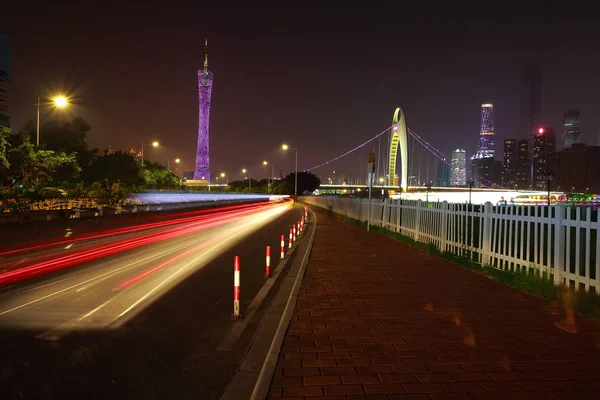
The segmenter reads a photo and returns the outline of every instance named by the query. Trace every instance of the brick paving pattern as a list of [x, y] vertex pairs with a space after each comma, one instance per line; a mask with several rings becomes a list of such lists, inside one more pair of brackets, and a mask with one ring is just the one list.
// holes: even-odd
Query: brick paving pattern
[[296, 309], [289, 327], [269, 393], [269, 399], [289, 400], [422, 399], [600, 399], [600, 323], [575, 315], [576, 333], [559, 328], [566, 318], [563, 312], [553, 313], [548, 303], [512, 289], [502, 284], [393, 240], [365, 230], [318, 211], [318, 228], [316, 238]]

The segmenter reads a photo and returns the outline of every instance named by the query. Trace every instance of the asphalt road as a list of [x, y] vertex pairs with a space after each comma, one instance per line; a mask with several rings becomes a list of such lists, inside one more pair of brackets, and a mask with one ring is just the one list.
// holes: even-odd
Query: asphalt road
[[280, 235], [289, 233], [289, 226], [301, 216], [301, 209], [280, 204], [275, 206], [243, 207], [209, 214], [193, 215], [175, 220], [83, 237], [66, 237], [60, 241], [0, 254], [0, 344], [0, 392], [0, 398], [62, 399], [67, 398], [176, 398], [217, 399], [231, 378], [252, 337], [257, 321], [250, 324], [231, 351], [224, 352], [215, 350], [232, 326], [232, 271], [234, 255], [241, 255], [241, 297], [243, 310], [264, 283], [265, 245], [272, 247], [272, 265], [278, 264]]

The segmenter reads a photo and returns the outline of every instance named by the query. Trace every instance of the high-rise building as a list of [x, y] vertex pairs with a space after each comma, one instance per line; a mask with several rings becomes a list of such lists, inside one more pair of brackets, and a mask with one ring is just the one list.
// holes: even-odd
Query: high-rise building
[[471, 159], [490, 158], [494, 158], [494, 127], [493, 108], [493, 104], [487, 103], [481, 105], [481, 113], [480, 136], [476, 153]]
[[445, 159], [439, 161], [436, 166], [436, 186], [441, 187], [445, 187], [450, 185], [450, 171], [451, 167]]
[[542, 81], [541, 64], [533, 64], [526, 69], [521, 83], [520, 121], [522, 138], [526, 138], [531, 140], [536, 133], [535, 131], [541, 123], [541, 97]]
[[502, 170], [502, 182], [504, 187], [513, 189], [517, 186], [516, 182], [517, 174], [516, 170], [517, 168], [518, 140], [516, 139], [508, 139], [504, 141], [503, 167]]
[[196, 160], [194, 172], [194, 180], [206, 180], [210, 182], [210, 168], [209, 145], [209, 127], [210, 111], [211, 95], [213, 83], [213, 74], [208, 69], [207, 41], [205, 38], [205, 56], [203, 69], [198, 71], [199, 115], [198, 138]]
[[476, 158], [472, 161], [471, 170], [471, 175], [475, 185], [475, 187], [492, 188], [498, 186], [498, 181], [497, 176], [500, 171], [502, 164], [500, 161], [496, 162], [493, 158], [489, 157], [483, 158]]
[[9, 38], [1, 33], [0, 34], [0, 126], [10, 127], [10, 119], [8, 109], [8, 85], [11, 81], [11, 47]]
[[523, 190], [529, 190], [531, 187], [531, 162], [529, 140], [525, 139], [520, 139], [517, 143], [517, 147], [516, 164], [515, 168], [516, 178], [515, 180], [517, 188]]
[[466, 183], [466, 154], [465, 150], [461, 149], [455, 149], [452, 154], [451, 166], [450, 181], [451, 186], [464, 186]]
[[545, 190], [548, 182], [546, 182], [548, 173], [554, 173], [555, 168], [556, 146], [556, 136], [554, 130], [548, 127], [540, 127], [533, 140], [533, 179], [532, 184], [534, 189]]
[[570, 147], [564, 149], [557, 153], [556, 189], [561, 191], [572, 192], [585, 192], [592, 193], [600, 191], [600, 146], [588, 146], [584, 143], [575, 143]]
[[562, 141], [563, 149], [570, 148], [572, 144], [580, 142], [580, 110], [567, 110], [563, 116], [563, 132]]

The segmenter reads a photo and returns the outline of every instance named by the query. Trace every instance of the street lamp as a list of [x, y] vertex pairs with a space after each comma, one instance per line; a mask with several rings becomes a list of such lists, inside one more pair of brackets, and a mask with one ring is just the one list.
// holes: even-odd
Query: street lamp
[[[63, 96], [55, 96], [50, 103], [46, 103], [46, 105], [53, 105], [57, 108], [62, 108], [66, 107], [69, 103], [68, 99]], [[40, 105], [41, 105], [40, 101], [40, 97], [38, 95], [37, 102], [37, 110], [36, 133], [36, 146], [39, 147], [40, 143]]]
[[291, 149], [295, 150], [295, 190], [294, 192], [296, 197], [297, 195], [297, 188], [298, 168], [298, 147], [292, 148], [287, 145], [288, 144], [283, 144], [282, 147], [283, 150], [288, 151], [286, 150]]
[[153, 141], [153, 142], [149, 144], [144, 144], [142, 141], [141, 159], [141, 165], [143, 169], [144, 163], [144, 146], [150, 147], [154, 147], [155, 148], [159, 146], [159, 142], [157, 141]]
[[219, 175], [223, 178], [225, 178], [227, 176], [226, 183], [228, 186], [228, 178], [227, 174], [224, 172], [223, 172]]
[[550, 197], [550, 183], [554, 176], [554, 172], [552, 171], [548, 171], [546, 172], [547, 188], [547, 196], [548, 194], [547, 203], [547, 204], [549, 208], [551, 204]]
[[252, 180], [251, 176], [251, 172], [246, 170], [245, 167], [243, 170], [242, 168], [242, 173], [244, 173], [244, 175], [247, 171], [249, 175], [249, 192], [251, 189], [251, 180]]
[[470, 180], [467, 182], [469, 186], [469, 206], [471, 206], [471, 195], [473, 186], [475, 182], [474, 180]]
[[[176, 164], [178, 164], [182, 161], [178, 158], [177, 158], [173, 160]], [[170, 163], [171, 159], [168, 160], [168, 165], [167, 167], [169, 171], [171, 171], [170, 168]]]

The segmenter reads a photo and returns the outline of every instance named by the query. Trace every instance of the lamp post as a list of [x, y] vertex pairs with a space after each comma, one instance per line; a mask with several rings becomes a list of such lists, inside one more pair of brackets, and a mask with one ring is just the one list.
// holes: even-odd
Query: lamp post
[[550, 197], [550, 186], [551, 180], [552, 180], [554, 175], [553, 171], [548, 171], [546, 172], [547, 188], [547, 205], [549, 208], [551, 204]]
[[[40, 143], [40, 105], [41, 105], [40, 101], [40, 97], [38, 95], [37, 102], [37, 108], [36, 131], [36, 146], [39, 147]], [[62, 108], [66, 107], [69, 103], [68, 99], [63, 96], [58, 96], [53, 98], [51, 104], [58, 108]]]
[[223, 172], [219, 175], [223, 178], [226, 178], [226, 185], [228, 185], [228, 175], [224, 172]]
[[152, 147], [156, 147], [155, 148], [159, 146], [159, 142], [157, 141], [153, 141], [153, 142], [149, 144], [144, 144], [142, 141], [141, 159], [141, 163], [142, 169], [144, 166], [144, 146]]
[[288, 144], [283, 144], [282, 147], [283, 151], [284, 150], [292, 149], [295, 150], [295, 188], [294, 193], [297, 198], [297, 190], [298, 166], [298, 147], [292, 148], [287, 145]]
[[248, 171], [244, 168], [243, 170], [242, 168], [242, 173], [244, 173], [244, 175], [247, 171], [248, 172], [249, 176], [249, 191], [251, 191], [251, 179], [252, 181], [251, 175], [251, 171]]
[[429, 184], [424, 185], [426, 186], [426, 204], [428, 208], [428, 195], [431, 188], [431, 185]]
[[[181, 160], [178, 158], [177, 158], [173, 160], [176, 164], [179, 164]], [[168, 165], [167, 167], [170, 172], [170, 163], [171, 159], [168, 160]]]
[[[268, 180], [268, 183], [267, 194], [270, 190], [270, 177], [268, 175], [268, 170], [266, 170], [266, 172]], [[263, 166], [267, 167], [268, 163], [266, 160], [264, 161], [263, 162]]]
[[472, 180], [470, 180], [467, 182], [469, 186], [469, 206], [471, 206], [471, 200], [472, 188], [475, 182]]

